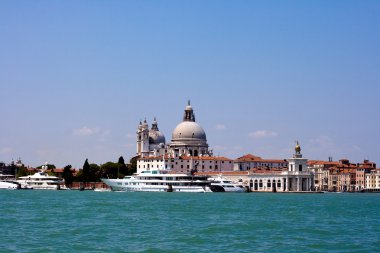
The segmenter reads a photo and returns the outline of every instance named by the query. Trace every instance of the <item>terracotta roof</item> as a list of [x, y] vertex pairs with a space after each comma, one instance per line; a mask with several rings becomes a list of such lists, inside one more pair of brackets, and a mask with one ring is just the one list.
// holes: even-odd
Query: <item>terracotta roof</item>
[[251, 154], [247, 154], [243, 156], [236, 159], [234, 160], [238, 162], [254, 161], [261, 161], [262, 159], [261, 157], [255, 156]]
[[260, 161], [258, 162], [265, 163], [287, 163], [287, 160], [283, 159], [282, 160], [278, 159], [263, 159]]
[[184, 157], [180, 157], [180, 159], [187, 160], [192, 160], [190, 159], [197, 160], [209, 160], [226, 161], [232, 161], [231, 159], [224, 157], [215, 157], [217, 156], [210, 157], [206, 156], [200, 157], [194, 157], [182, 156]]
[[309, 166], [314, 165], [329, 165], [331, 166], [338, 165], [341, 163], [332, 161], [330, 163], [330, 161], [314, 160], [309, 160], [308, 163]]

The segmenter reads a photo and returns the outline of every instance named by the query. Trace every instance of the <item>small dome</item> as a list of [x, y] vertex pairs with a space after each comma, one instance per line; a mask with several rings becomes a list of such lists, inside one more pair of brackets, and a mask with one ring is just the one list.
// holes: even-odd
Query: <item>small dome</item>
[[185, 139], [190, 139], [206, 141], [206, 136], [205, 132], [200, 125], [195, 122], [189, 121], [184, 121], [177, 125], [172, 134], [172, 140], [175, 141], [179, 141]]
[[149, 130], [149, 144], [165, 144], [165, 138], [164, 134], [159, 131], [153, 130]]

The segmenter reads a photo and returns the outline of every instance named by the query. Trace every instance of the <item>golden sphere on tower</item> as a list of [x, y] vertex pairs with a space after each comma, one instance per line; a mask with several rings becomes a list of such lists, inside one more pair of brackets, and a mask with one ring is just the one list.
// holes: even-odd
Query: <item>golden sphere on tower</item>
[[300, 153], [301, 152], [301, 148], [298, 142], [298, 140], [295, 148], [296, 153]]

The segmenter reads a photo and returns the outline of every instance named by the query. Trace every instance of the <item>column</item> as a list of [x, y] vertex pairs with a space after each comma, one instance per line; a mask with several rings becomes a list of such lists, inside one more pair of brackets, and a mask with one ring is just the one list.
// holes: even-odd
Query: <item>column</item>
[[300, 191], [300, 179], [298, 176], [296, 182], [297, 180], [297, 191]]
[[285, 183], [284, 181], [285, 185], [285, 191], [289, 191], [289, 178], [285, 178]]

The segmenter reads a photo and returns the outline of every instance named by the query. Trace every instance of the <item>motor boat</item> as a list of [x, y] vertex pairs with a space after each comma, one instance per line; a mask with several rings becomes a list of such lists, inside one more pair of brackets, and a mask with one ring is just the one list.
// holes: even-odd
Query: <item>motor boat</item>
[[215, 178], [212, 177], [207, 179], [211, 182], [212, 187], [213, 186], [218, 186], [223, 187], [224, 191], [227, 192], [245, 192], [245, 190], [241, 184], [238, 184], [226, 179], [219, 176]]

